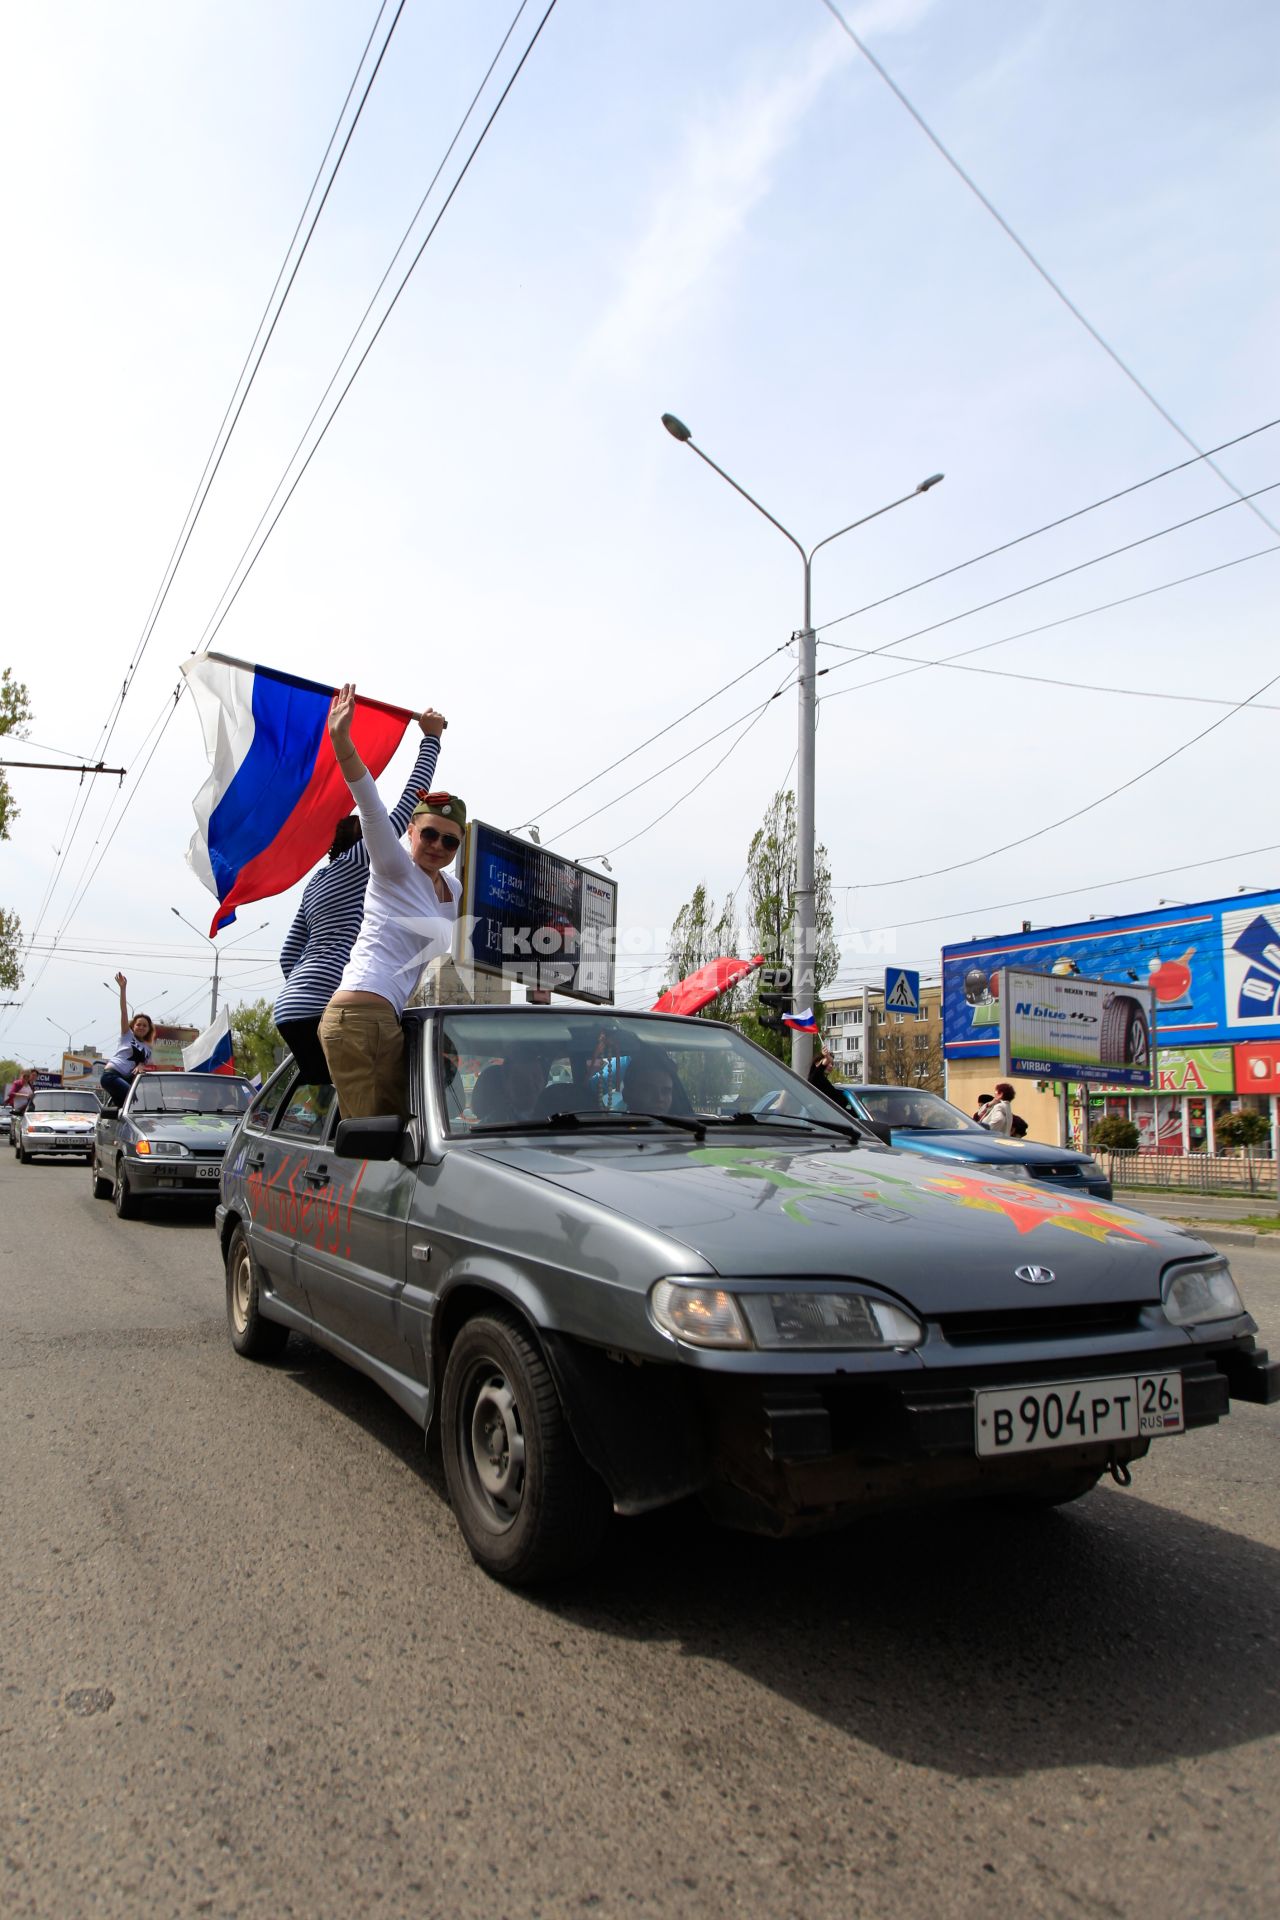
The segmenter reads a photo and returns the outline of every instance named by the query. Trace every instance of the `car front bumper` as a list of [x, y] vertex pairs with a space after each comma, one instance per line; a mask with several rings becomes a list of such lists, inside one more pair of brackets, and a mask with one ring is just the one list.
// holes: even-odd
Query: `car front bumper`
[[93, 1152], [94, 1137], [92, 1132], [79, 1136], [48, 1137], [32, 1136], [29, 1131], [22, 1136], [21, 1143], [26, 1153], [31, 1157], [68, 1158], [85, 1159]]
[[979, 1457], [976, 1450], [976, 1396], [980, 1391], [1175, 1372], [1182, 1382], [1183, 1431], [1212, 1424], [1228, 1412], [1231, 1398], [1268, 1405], [1280, 1399], [1280, 1365], [1258, 1350], [1250, 1333], [1192, 1343], [1171, 1330], [1169, 1341], [1037, 1356], [1024, 1346], [1012, 1358], [986, 1351], [966, 1362], [908, 1370], [857, 1366], [780, 1372], [634, 1362], [560, 1335], [542, 1335], [547, 1356], [579, 1448], [609, 1487], [619, 1512], [639, 1512], [697, 1492], [719, 1520], [747, 1530], [778, 1535], [824, 1530], [861, 1514], [955, 1499], [1031, 1492], [1049, 1479], [1121, 1471], [1149, 1450], [1150, 1436], [1058, 1446], [1004, 1458]]
[[[217, 1201], [220, 1197], [221, 1163], [184, 1163], [180, 1161], [136, 1157], [131, 1154], [127, 1161], [129, 1186], [138, 1196], [185, 1198], [199, 1197]], [[200, 1166], [210, 1167], [208, 1172], [197, 1171]]]

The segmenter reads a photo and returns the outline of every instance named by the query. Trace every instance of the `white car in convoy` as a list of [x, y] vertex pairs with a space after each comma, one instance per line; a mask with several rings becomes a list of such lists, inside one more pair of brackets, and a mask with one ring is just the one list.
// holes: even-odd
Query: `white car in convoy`
[[94, 1131], [101, 1107], [98, 1095], [87, 1089], [47, 1088], [37, 1090], [28, 1108], [14, 1120], [14, 1149], [20, 1162], [26, 1163], [37, 1157], [75, 1158], [87, 1162], [93, 1157]]

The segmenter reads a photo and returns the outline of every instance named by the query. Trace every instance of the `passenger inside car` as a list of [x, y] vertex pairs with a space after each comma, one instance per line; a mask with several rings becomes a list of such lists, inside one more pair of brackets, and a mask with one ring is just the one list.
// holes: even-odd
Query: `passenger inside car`
[[545, 1055], [530, 1049], [520, 1049], [511, 1051], [501, 1062], [492, 1062], [482, 1070], [476, 1081], [471, 1104], [478, 1124], [509, 1124], [538, 1117], [538, 1104], [547, 1080]]
[[636, 1055], [629, 1063], [622, 1088], [623, 1106], [629, 1112], [665, 1114], [677, 1109], [677, 1080], [673, 1069], [663, 1058]]

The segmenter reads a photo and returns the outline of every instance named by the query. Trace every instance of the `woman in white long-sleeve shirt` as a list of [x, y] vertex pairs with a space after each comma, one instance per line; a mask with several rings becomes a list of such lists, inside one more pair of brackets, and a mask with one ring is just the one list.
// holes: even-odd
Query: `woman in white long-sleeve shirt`
[[405, 1120], [409, 1114], [401, 1016], [426, 962], [450, 950], [461, 885], [446, 871], [461, 845], [466, 810], [456, 796], [444, 793], [426, 794], [413, 812], [403, 841], [397, 833], [350, 736], [356, 688], [348, 683], [335, 695], [328, 724], [336, 757], [358, 808], [371, 869], [361, 929], [338, 987], [321, 1018], [319, 1035], [344, 1119], [396, 1112]]

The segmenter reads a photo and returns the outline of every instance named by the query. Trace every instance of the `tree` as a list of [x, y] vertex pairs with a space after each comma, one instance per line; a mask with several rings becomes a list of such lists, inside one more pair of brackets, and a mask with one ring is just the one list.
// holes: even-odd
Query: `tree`
[[1109, 1152], [1132, 1152], [1138, 1149], [1140, 1136], [1138, 1127], [1134, 1122], [1118, 1114], [1105, 1116], [1094, 1124], [1090, 1131], [1090, 1147]]
[[[734, 917], [734, 897], [727, 897], [719, 915], [714, 921], [706, 887], [699, 882], [690, 900], [677, 913], [671, 929], [668, 952], [669, 985], [674, 985], [712, 960], [736, 953], [739, 936]], [[734, 1011], [734, 994], [732, 988], [702, 1009], [702, 1018], [729, 1019]]]
[[[781, 789], [773, 796], [762, 823], [750, 842], [747, 873], [749, 926], [738, 925], [734, 895], [727, 898], [718, 918], [713, 923], [706, 888], [700, 884], [673, 922], [669, 959], [676, 980], [718, 955], [763, 953], [767, 964], [790, 964], [793, 951], [796, 855], [795, 801], [793, 792]], [[821, 1019], [821, 991], [838, 971], [839, 951], [835, 938], [829, 863], [825, 847], [818, 846], [815, 859], [817, 947], [815, 957], [815, 1010]], [[790, 1058], [790, 1034], [762, 1026], [755, 1012], [757, 981], [751, 975], [705, 1010], [708, 1017], [732, 1019], [749, 1039], [783, 1059]]]
[[19, 1061], [10, 1059], [0, 1059], [0, 1093], [25, 1070]]
[[[12, 733], [18, 738], [26, 737], [26, 723], [31, 716], [27, 686], [14, 680], [11, 669], [7, 667], [0, 671], [0, 739]], [[0, 840], [9, 839], [9, 823], [17, 817], [18, 810], [12, 799], [11, 789], [4, 772], [0, 769]]]
[[[880, 1028], [874, 1044], [875, 1063], [872, 1067], [870, 1041], [868, 1045], [868, 1077], [882, 1083], [930, 1090], [942, 1095], [944, 1091], [943, 1059], [940, 1034], [930, 1028], [926, 1022], [904, 1017], [900, 1025], [896, 1019]], [[922, 1037], [926, 1042], [925, 1046], [916, 1045]]]
[[0, 908], [0, 989], [10, 990], [17, 989], [23, 977], [23, 970], [20, 958], [21, 936], [21, 924], [16, 914]]
[[1243, 1149], [1248, 1167], [1250, 1192], [1254, 1187], [1254, 1150], [1268, 1143], [1270, 1136], [1270, 1122], [1266, 1115], [1251, 1110], [1226, 1114], [1215, 1121], [1215, 1137], [1217, 1142], [1230, 1148]]
[[237, 1071], [249, 1075], [260, 1074], [264, 1080], [275, 1068], [277, 1050], [284, 1048], [284, 1043], [274, 1023], [272, 1003], [264, 999], [250, 1003], [244, 1003], [232, 1009], [231, 1020], [233, 1047]]

